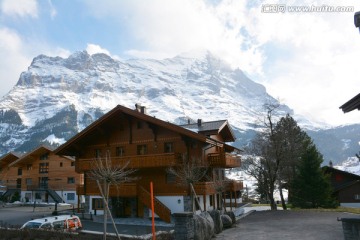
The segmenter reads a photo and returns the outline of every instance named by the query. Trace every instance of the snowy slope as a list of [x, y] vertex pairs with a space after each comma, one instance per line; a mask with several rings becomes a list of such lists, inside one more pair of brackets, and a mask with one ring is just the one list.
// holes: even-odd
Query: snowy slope
[[[257, 125], [264, 115], [263, 103], [278, 102], [267, 93], [265, 87], [251, 80], [239, 69], [232, 70], [224, 61], [207, 51], [193, 52], [162, 60], [142, 59], [118, 61], [104, 54], [89, 55], [86, 51], [73, 53], [67, 58], [39, 56], [34, 59], [27, 71], [22, 73], [15, 87], [0, 100], [0, 156], [10, 151], [28, 151], [41, 143], [59, 145], [84, 128], [103, 114], [119, 104], [133, 109], [136, 102], [147, 107], [148, 114], [178, 124], [185, 123], [188, 118], [195, 120], [200, 118], [206, 121], [228, 119], [239, 138], [238, 146], [249, 140], [253, 135]], [[326, 125], [311, 122], [300, 116], [295, 116], [299, 124], [318, 131], [320, 126]], [[282, 105], [280, 114], [294, 113], [289, 107]]]

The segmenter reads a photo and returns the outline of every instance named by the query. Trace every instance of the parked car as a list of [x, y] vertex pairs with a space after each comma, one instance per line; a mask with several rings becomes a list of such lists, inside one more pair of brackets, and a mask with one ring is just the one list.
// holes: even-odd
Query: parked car
[[47, 230], [66, 231], [75, 231], [83, 227], [80, 220], [78, 216], [72, 215], [60, 215], [58, 216], [41, 218], [39, 219], [34, 219], [27, 222], [19, 229], [42, 229]]

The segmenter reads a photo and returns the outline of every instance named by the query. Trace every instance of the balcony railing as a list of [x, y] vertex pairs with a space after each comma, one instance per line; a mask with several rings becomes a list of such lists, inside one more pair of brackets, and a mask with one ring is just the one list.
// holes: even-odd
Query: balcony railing
[[225, 187], [226, 191], [234, 192], [239, 191], [243, 189], [243, 183], [242, 181], [228, 180], [227, 179]]
[[[125, 165], [129, 162], [127, 168], [137, 169], [142, 168], [170, 167], [174, 166], [178, 163], [181, 158], [181, 154], [177, 153], [165, 153], [163, 154], [141, 155], [128, 156], [120, 157], [111, 157], [110, 161], [112, 167], [121, 167]], [[95, 167], [95, 159], [83, 159], [79, 158], [75, 163], [75, 170], [79, 173], [90, 170]], [[105, 159], [101, 160], [105, 162]]]
[[198, 182], [193, 185], [195, 190], [196, 194], [201, 195], [205, 195], [214, 194], [216, 193], [215, 186], [213, 182]]
[[45, 190], [49, 189], [57, 191], [64, 190], [70, 190], [69, 187], [65, 188], [64, 185], [58, 184], [31, 184], [26, 186], [27, 191]]
[[[109, 196], [114, 197], [114, 196], [129, 197], [133, 197], [137, 196], [137, 184], [135, 183], [122, 183], [117, 186], [111, 185], [109, 191]], [[86, 187], [83, 185], [77, 185], [76, 191], [78, 196], [79, 195], [100, 195], [100, 192], [98, 187], [96, 183], [94, 181], [94, 184], [87, 184]]]
[[20, 189], [21, 187], [21, 185], [17, 184], [2, 184], [3, 187], [4, 185], [3, 189]]
[[233, 168], [240, 167], [241, 165], [241, 160], [240, 156], [234, 154], [226, 153], [209, 153], [208, 156], [209, 165], [212, 167], [229, 168]]

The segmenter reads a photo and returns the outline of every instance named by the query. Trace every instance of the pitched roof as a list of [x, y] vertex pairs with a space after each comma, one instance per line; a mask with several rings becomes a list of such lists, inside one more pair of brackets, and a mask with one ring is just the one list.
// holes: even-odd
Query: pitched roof
[[346, 113], [356, 109], [360, 110], [360, 93], [354, 97], [338, 108], [342, 109], [343, 112]]
[[332, 167], [326, 166], [324, 166], [323, 169], [324, 169], [326, 173], [333, 172], [339, 173], [350, 176], [351, 177], [355, 180], [360, 180], [360, 176], [349, 172], [340, 170]]
[[22, 154], [14, 152], [10, 152], [0, 157], [0, 166], [3, 167], [6, 165], [7, 165], [15, 161], [21, 157], [22, 155]]
[[[45, 145], [41, 145], [30, 152], [29, 152], [25, 154], [15, 161], [8, 165], [10, 166], [14, 166], [20, 163], [31, 162], [33, 161], [33, 159], [32, 155], [40, 155], [55, 151], [54, 150], [54, 148]], [[74, 161], [74, 159], [70, 157], [64, 156], [64, 158], [66, 158], [72, 161]]]
[[206, 122], [203, 122], [199, 119], [197, 123], [188, 124], [184, 125], [179, 125], [182, 127], [193, 131], [197, 131], [198, 133], [207, 134], [221, 134], [223, 137], [225, 142], [232, 142], [236, 139], [232, 129], [227, 120], [222, 120]]
[[344, 189], [352, 186], [358, 183], [360, 183], [360, 180], [356, 180], [348, 182], [336, 187], [336, 188], [333, 189], [334, 192], [337, 192]]
[[[181, 135], [203, 142], [214, 144], [220, 144], [220, 142], [188, 129], [156, 118], [140, 112], [135, 109], [130, 109], [121, 105], [117, 105], [117, 106], [101, 117], [95, 121], [83, 130], [74, 136], [65, 143], [59, 147], [55, 150], [55, 154], [66, 155], [71, 155], [77, 151], [76, 144], [80, 142], [85, 136], [88, 136], [92, 133], [99, 130], [99, 127], [106, 122], [109, 121], [120, 114], [124, 114], [147, 122], [154, 125], [161, 126], [165, 128], [178, 133]], [[228, 149], [236, 149], [235, 147], [229, 146], [225, 144]]]

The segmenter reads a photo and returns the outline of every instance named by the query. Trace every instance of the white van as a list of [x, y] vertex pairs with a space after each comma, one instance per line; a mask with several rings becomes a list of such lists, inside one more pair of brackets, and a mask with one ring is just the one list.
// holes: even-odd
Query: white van
[[60, 216], [47, 217], [38, 219], [34, 219], [27, 222], [19, 229], [41, 229], [48, 230], [67, 231], [74, 231], [79, 229], [83, 227], [80, 220], [78, 216], [72, 215], [58, 215]]

